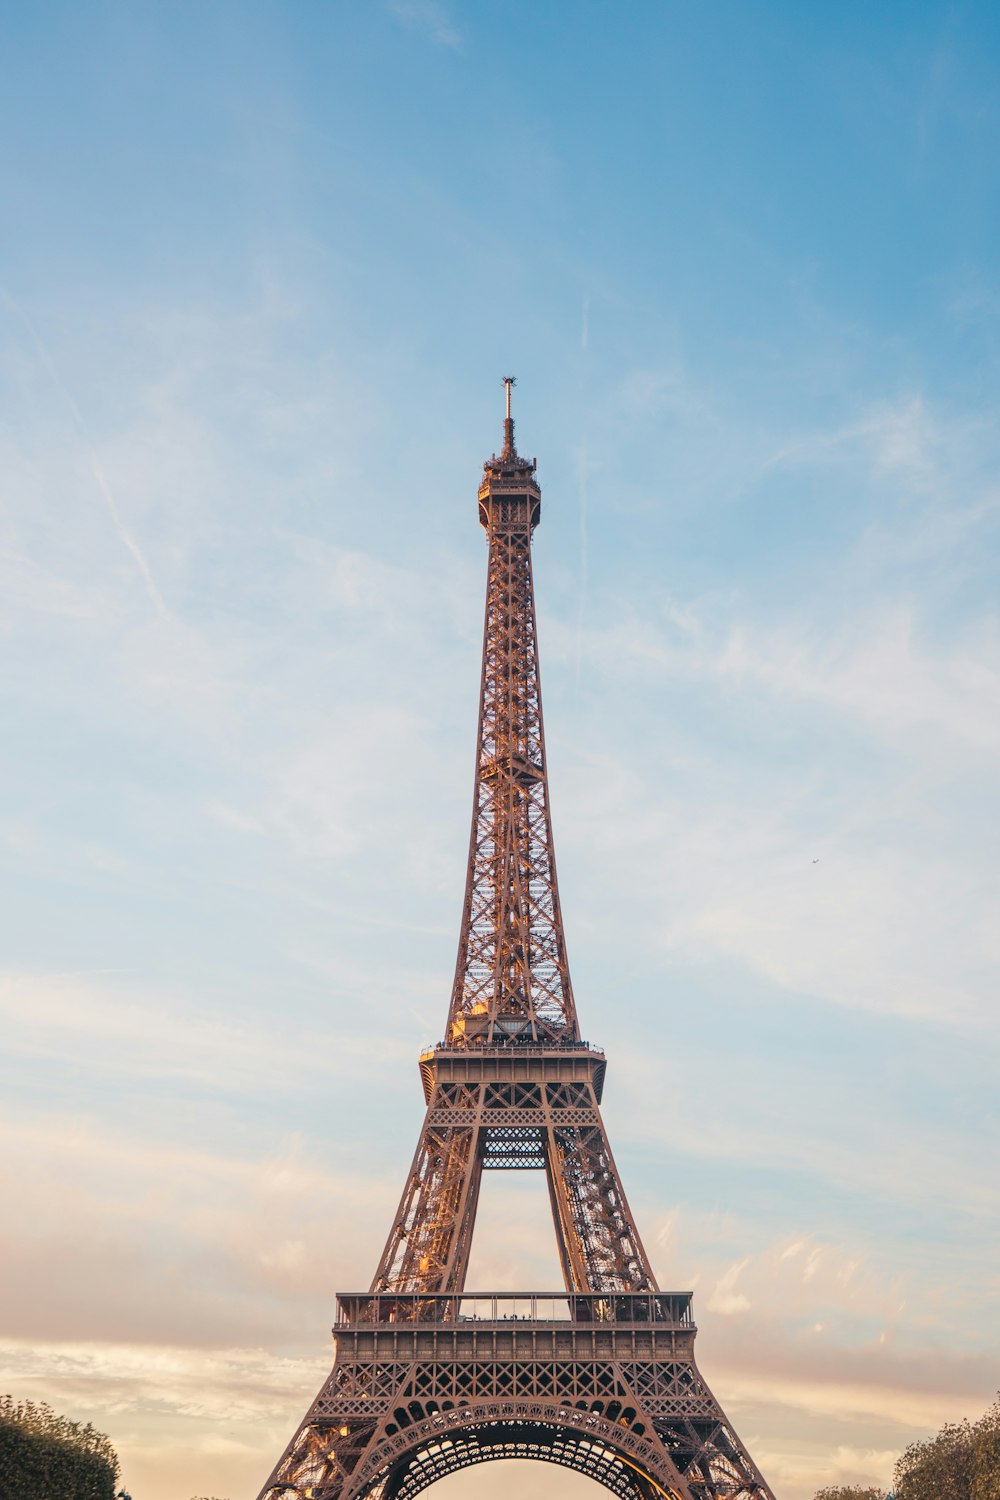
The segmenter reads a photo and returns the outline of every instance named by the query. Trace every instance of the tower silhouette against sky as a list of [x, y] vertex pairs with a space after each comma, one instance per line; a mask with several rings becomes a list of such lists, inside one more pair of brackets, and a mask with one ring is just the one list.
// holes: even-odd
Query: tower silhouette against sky
[[[618, 1177], [600, 1113], [606, 1057], [580, 1037], [567, 960], [554, 862], [536, 637], [530, 541], [542, 509], [535, 464], [516, 453], [508, 376], [503, 449], [486, 462], [478, 494], [479, 518], [490, 540], [472, 832], [456, 972], [444, 1040], [419, 1058], [427, 1113], [396, 1215], [369, 1292], [338, 1295], [335, 1366], [261, 1492], [260, 1500], [391, 1500], [412, 1495], [452, 1471], [495, 1458], [532, 1458], [568, 1466], [599, 1481], [625, 1500], [774, 1500], [769, 1489], [696, 1367], [690, 1293], [660, 1292]], [[565, 1290], [516, 1295], [464, 1290], [482, 1172], [488, 1169], [545, 1170]]]

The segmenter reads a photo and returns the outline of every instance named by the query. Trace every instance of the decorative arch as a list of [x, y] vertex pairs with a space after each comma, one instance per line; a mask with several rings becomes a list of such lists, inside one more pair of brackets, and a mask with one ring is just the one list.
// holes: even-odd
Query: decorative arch
[[506, 1459], [529, 1459], [567, 1467], [603, 1485], [621, 1500], [687, 1500], [689, 1493], [677, 1472], [657, 1442], [649, 1440], [641, 1423], [631, 1426], [635, 1413], [617, 1401], [615, 1418], [606, 1415], [602, 1401], [579, 1407], [536, 1402], [501, 1401], [416, 1415], [410, 1402], [408, 1426], [397, 1425], [378, 1446], [366, 1468], [371, 1475], [369, 1484], [352, 1489], [366, 1500], [409, 1500], [446, 1475], [477, 1464]]

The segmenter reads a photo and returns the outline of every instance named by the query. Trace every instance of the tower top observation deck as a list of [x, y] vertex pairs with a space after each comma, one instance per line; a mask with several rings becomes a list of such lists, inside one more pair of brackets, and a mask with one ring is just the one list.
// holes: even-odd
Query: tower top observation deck
[[483, 477], [478, 492], [480, 522], [488, 532], [498, 525], [511, 526], [519, 523], [533, 530], [540, 518], [541, 494], [536, 478], [537, 460], [521, 458], [516, 449], [512, 411], [512, 389], [516, 382], [515, 376], [503, 377], [505, 389], [504, 441], [500, 455], [494, 454], [485, 461]]

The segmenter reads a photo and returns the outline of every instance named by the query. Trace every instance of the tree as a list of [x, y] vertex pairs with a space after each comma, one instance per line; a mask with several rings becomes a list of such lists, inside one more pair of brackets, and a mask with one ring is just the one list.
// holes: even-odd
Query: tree
[[838, 1486], [825, 1487], [816, 1493], [815, 1500], [886, 1500], [884, 1493], [880, 1488], [874, 1487], [852, 1486]]
[[7, 1500], [76, 1500], [113, 1500], [115, 1483], [119, 1472], [118, 1459], [107, 1437], [88, 1424], [84, 1426], [56, 1414], [45, 1403], [22, 1402], [16, 1405], [10, 1396], [0, 1397], [0, 1494]]
[[971, 1500], [972, 1428], [967, 1420], [960, 1424], [946, 1424], [934, 1438], [909, 1445], [897, 1463], [895, 1473], [897, 1490], [900, 1500]]
[[976, 1423], [946, 1424], [934, 1438], [910, 1445], [898, 1461], [895, 1474], [898, 1500], [1000, 1500], [1000, 1399]]
[[995, 1403], [973, 1427], [973, 1446], [971, 1480], [971, 1500], [1000, 1500], [1000, 1396]]

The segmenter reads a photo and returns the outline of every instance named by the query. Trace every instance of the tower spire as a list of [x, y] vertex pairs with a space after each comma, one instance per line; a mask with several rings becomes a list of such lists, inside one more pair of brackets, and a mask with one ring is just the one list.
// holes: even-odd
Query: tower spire
[[504, 443], [501, 457], [508, 462], [517, 457], [514, 436], [514, 423], [512, 415], [512, 389], [516, 382], [516, 376], [504, 376], [503, 381], [505, 388], [505, 397], [506, 407], [504, 427]]

